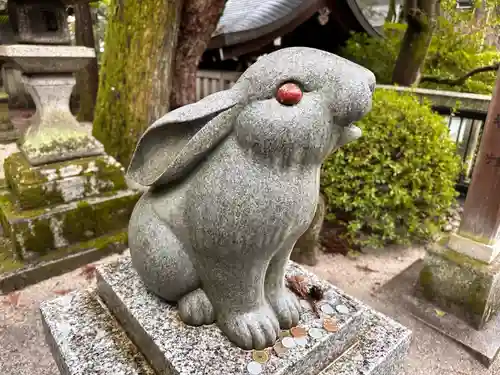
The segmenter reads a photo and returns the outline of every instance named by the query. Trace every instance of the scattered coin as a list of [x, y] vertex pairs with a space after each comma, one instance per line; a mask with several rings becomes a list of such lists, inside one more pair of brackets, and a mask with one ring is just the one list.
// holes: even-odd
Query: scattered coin
[[262, 370], [262, 366], [260, 363], [253, 361], [249, 363], [248, 362], [247, 369], [248, 373], [254, 375], [256, 375], [261, 374]]
[[290, 349], [296, 346], [295, 340], [291, 337], [286, 337], [281, 340], [282, 345], [286, 348], [289, 349]]
[[337, 332], [338, 330], [338, 326], [335, 320], [333, 319], [324, 319], [323, 323], [323, 327], [326, 331], [331, 332]]
[[252, 359], [256, 362], [262, 364], [266, 363], [269, 359], [269, 355], [267, 351], [265, 350], [254, 350], [252, 353]]
[[304, 337], [297, 337], [294, 339], [295, 343], [299, 346], [306, 346], [308, 342], [308, 340], [307, 336], [302, 336]]
[[334, 313], [334, 309], [331, 305], [327, 304], [323, 304], [321, 307], [321, 311], [326, 314], [329, 315], [333, 315]]
[[288, 349], [283, 346], [281, 342], [277, 342], [273, 347], [273, 348], [275, 352], [278, 357], [282, 357], [284, 355], [288, 352]]
[[308, 332], [309, 336], [310, 336], [313, 338], [318, 339], [322, 337], [324, 333], [324, 332], [322, 329], [318, 328], [310, 328]]
[[291, 334], [289, 330], [282, 330], [279, 335], [280, 338], [291, 337]]
[[307, 332], [305, 328], [296, 326], [298, 327], [293, 327], [290, 331], [292, 336], [297, 338], [298, 337], [302, 337], [307, 336]]
[[336, 308], [337, 312], [339, 312], [341, 314], [348, 314], [349, 312], [349, 308], [347, 306], [343, 305], [337, 305]]

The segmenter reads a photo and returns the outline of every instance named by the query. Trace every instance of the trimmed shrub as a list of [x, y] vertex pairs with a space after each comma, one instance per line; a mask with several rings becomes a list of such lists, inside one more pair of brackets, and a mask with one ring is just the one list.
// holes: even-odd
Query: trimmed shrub
[[431, 239], [439, 231], [448, 210], [456, 197], [455, 184], [461, 165], [454, 142], [450, 137], [444, 118], [432, 111], [428, 103], [422, 104], [414, 95], [378, 89], [375, 93], [373, 107], [370, 113], [357, 124], [363, 131], [363, 137], [332, 154], [323, 165], [321, 180], [321, 188], [327, 203], [327, 220], [334, 220], [346, 227], [345, 237], [354, 245], [380, 247], [389, 244], [407, 244]]

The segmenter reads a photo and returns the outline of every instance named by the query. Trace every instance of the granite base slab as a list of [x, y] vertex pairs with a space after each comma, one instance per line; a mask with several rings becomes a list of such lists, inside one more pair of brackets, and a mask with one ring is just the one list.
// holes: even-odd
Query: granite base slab
[[498, 315], [488, 322], [482, 330], [477, 330], [452, 313], [442, 310], [442, 308], [431, 303], [422, 296], [417, 285], [421, 271], [424, 266], [424, 262], [420, 260], [413, 264], [386, 284], [382, 290], [381, 295], [412, 314], [415, 318], [449, 338], [462, 345], [480, 362], [487, 367], [491, 366], [497, 357], [500, 350], [500, 315]]
[[[145, 367], [141, 356], [129, 355], [130, 343], [125, 339], [124, 330], [104, 327], [116, 327], [116, 323], [109, 314], [103, 314], [103, 301], [94, 291], [73, 293], [42, 304], [41, 311], [47, 339], [62, 375], [75, 375], [86, 374], [91, 375], [142, 374], [149, 375], [150, 368]], [[351, 298], [332, 286], [334, 292], [343, 302], [348, 300], [360, 309], [362, 325], [357, 328], [355, 338], [347, 348], [321, 372], [321, 375], [399, 375], [410, 345], [411, 332], [400, 324]], [[229, 375], [248, 374], [244, 364], [251, 360], [251, 353], [239, 349], [226, 342], [220, 342], [220, 336], [213, 336], [204, 334], [213, 331], [215, 327], [182, 327], [182, 322], [164, 319], [162, 324], [153, 320], [154, 312], [148, 311], [148, 306], [144, 306], [144, 320], [150, 320], [163, 335], [165, 342], [155, 343], [168, 349], [167, 345], [172, 344], [171, 351], [176, 351], [175, 365], [179, 371], [173, 368], [155, 373], [164, 374], [225, 374]], [[270, 372], [279, 362], [288, 363], [300, 359], [302, 351], [315, 350], [316, 343], [311, 349], [303, 348], [294, 353], [293, 350], [284, 357], [279, 358], [272, 354], [270, 361], [265, 364], [264, 371], [260, 374], [295, 373], [292, 367], [292, 372]], [[200, 362], [206, 361], [207, 356], [216, 362], [220, 367], [200, 367]], [[152, 349], [143, 343], [138, 348], [144, 355]], [[230, 369], [225, 362], [233, 363], [242, 361], [242, 366]], [[176, 341], [176, 331], [181, 329], [186, 337]], [[134, 290], [134, 281], [127, 280], [122, 289], [129, 287]], [[182, 340], [192, 340], [196, 344], [188, 347]], [[111, 344], [124, 342], [125, 351], [119, 349], [123, 346]], [[114, 314], [127, 314], [116, 310]], [[191, 363], [192, 358], [202, 356]], [[222, 372], [227, 368], [232, 372]], [[184, 364], [184, 368], [179, 368], [180, 364]], [[156, 302], [148, 301], [153, 303], [152, 311]], [[155, 299], [152, 295], [147, 299]], [[128, 260], [128, 254], [123, 257]], [[228, 351], [221, 351], [225, 347]]]
[[112, 316], [92, 292], [83, 292], [74, 292], [41, 305], [42, 320], [47, 342], [53, 354], [60, 373], [64, 375], [102, 375], [106, 374], [123, 375], [156, 375], [136, 346], [131, 342]]

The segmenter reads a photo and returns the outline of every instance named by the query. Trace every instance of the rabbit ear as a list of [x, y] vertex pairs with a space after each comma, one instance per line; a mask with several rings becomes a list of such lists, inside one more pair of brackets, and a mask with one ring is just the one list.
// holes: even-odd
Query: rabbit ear
[[150, 126], [141, 137], [137, 145], [127, 172], [129, 177], [136, 182], [144, 186], [159, 185], [168, 183], [183, 177], [190, 171], [222, 140], [231, 132], [235, 116], [238, 111], [230, 109], [242, 101], [242, 91], [234, 88], [210, 95], [195, 103], [181, 107], [168, 113]]

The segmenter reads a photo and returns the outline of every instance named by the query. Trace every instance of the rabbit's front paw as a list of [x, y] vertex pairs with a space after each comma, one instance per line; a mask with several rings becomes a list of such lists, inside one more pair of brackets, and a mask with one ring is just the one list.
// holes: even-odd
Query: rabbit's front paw
[[198, 289], [182, 297], [178, 303], [179, 315], [184, 323], [195, 326], [206, 325], [214, 323], [215, 317], [213, 307], [210, 301], [202, 289]]
[[267, 305], [253, 311], [244, 313], [230, 313], [218, 319], [217, 323], [226, 336], [238, 346], [246, 350], [255, 349], [262, 349], [274, 345], [279, 335], [279, 324], [271, 308]]
[[283, 288], [281, 291], [274, 293], [268, 297], [269, 302], [273, 309], [279, 321], [280, 327], [282, 329], [289, 329], [295, 326], [299, 323], [300, 315], [302, 308], [296, 296], [287, 289]]

